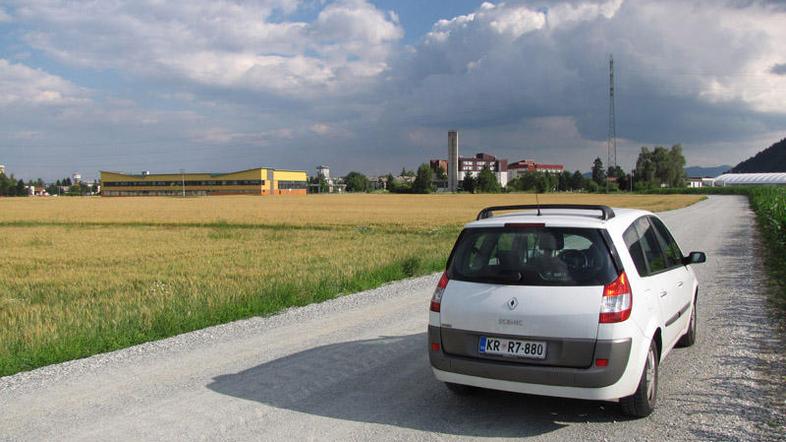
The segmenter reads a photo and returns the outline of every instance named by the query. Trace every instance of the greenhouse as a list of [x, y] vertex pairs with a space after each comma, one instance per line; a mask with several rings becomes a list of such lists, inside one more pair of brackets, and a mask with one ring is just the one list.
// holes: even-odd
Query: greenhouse
[[715, 180], [715, 186], [721, 186], [744, 185], [786, 185], [786, 172], [778, 172], [776, 173], [729, 173], [718, 176]]

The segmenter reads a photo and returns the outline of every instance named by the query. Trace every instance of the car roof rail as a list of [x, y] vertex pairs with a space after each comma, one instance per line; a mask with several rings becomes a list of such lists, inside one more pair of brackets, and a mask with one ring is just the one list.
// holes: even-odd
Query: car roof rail
[[541, 214], [541, 209], [559, 209], [582, 210], [586, 210], [601, 211], [600, 220], [608, 220], [615, 217], [615, 213], [612, 208], [604, 205], [565, 204], [530, 204], [528, 205], [518, 205], [496, 206], [488, 207], [480, 211], [476, 218], [477, 220], [486, 219], [492, 217], [494, 212], [498, 211], [517, 210], [537, 210], [539, 217]]

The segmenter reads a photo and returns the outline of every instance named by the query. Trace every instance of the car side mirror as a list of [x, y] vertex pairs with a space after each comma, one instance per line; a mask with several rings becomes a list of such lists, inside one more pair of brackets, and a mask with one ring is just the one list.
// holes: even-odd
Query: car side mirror
[[683, 265], [703, 263], [706, 262], [706, 253], [697, 251], [692, 251], [686, 256], [682, 258]]

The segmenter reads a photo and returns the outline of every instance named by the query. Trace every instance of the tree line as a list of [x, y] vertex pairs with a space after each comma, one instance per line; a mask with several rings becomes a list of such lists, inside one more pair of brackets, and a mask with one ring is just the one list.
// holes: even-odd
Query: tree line
[[0, 173], [0, 196], [8, 197], [9, 196], [27, 196], [28, 194], [24, 181], [21, 179], [17, 180], [12, 173], [9, 177], [4, 173]]
[[30, 180], [26, 183], [21, 179], [15, 178], [13, 174], [7, 175], [4, 173], [0, 173], [0, 196], [6, 197], [21, 196], [29, 196], [28, 187], [34, 187], [37, 189], [45, 189], [47, 194], [52, 195], [78, 196], [94, 194], [98, 192], [98, 184], [89, 185], [82, 182], [75, 183], [68, 177], [58, 180], [54, 183], [48, 185], [40, 178], [34, 181]]
[[[486, 166], [476, 175], [467, 174], [459, 184], [459, 191], [471, 193], [495, 193], [517, 191], [532, 191], [540, 193], [560, 191], [602, 192], [627, 191], [639, 191], [663, 187], [683, 187], [685, 183], [685, 160], [681, 145], [677, 144], [668, 149], [662, 146], [656, 146], [651, 150], [646, 145], [641, 148], [635, 167], [629, 174], [618, 165], [606, 169], [600, 157], [594, 159], [591, 169], [591, 173], [586, 176], [580, 171], [555, 173], [541, 172], [526, 172], [510, 180], [505, 187], [501, 186], [492, 170]], [[425, 162], [415, 171], [403, 169], [400, 175], [403, 179], [398, 179], [390, 173], [386, 176], [387, 190], [392, 193], [431, 193], [437, 190], [436, 181], [447, 181], [447, 174], [442, 167], [435, 171]], [[365, 192], [371, 190], [367, 177], [360, 172], [352, 171], [344, 179], [347, 192]]]

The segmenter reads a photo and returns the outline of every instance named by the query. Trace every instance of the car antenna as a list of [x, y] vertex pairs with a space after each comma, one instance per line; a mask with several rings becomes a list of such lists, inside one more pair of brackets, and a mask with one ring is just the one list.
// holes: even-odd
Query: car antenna
[[539, 202], [538, 193], [536, 193], [535, 196], [537, 208], [537, 216], [541, 216], [541, 211]]

